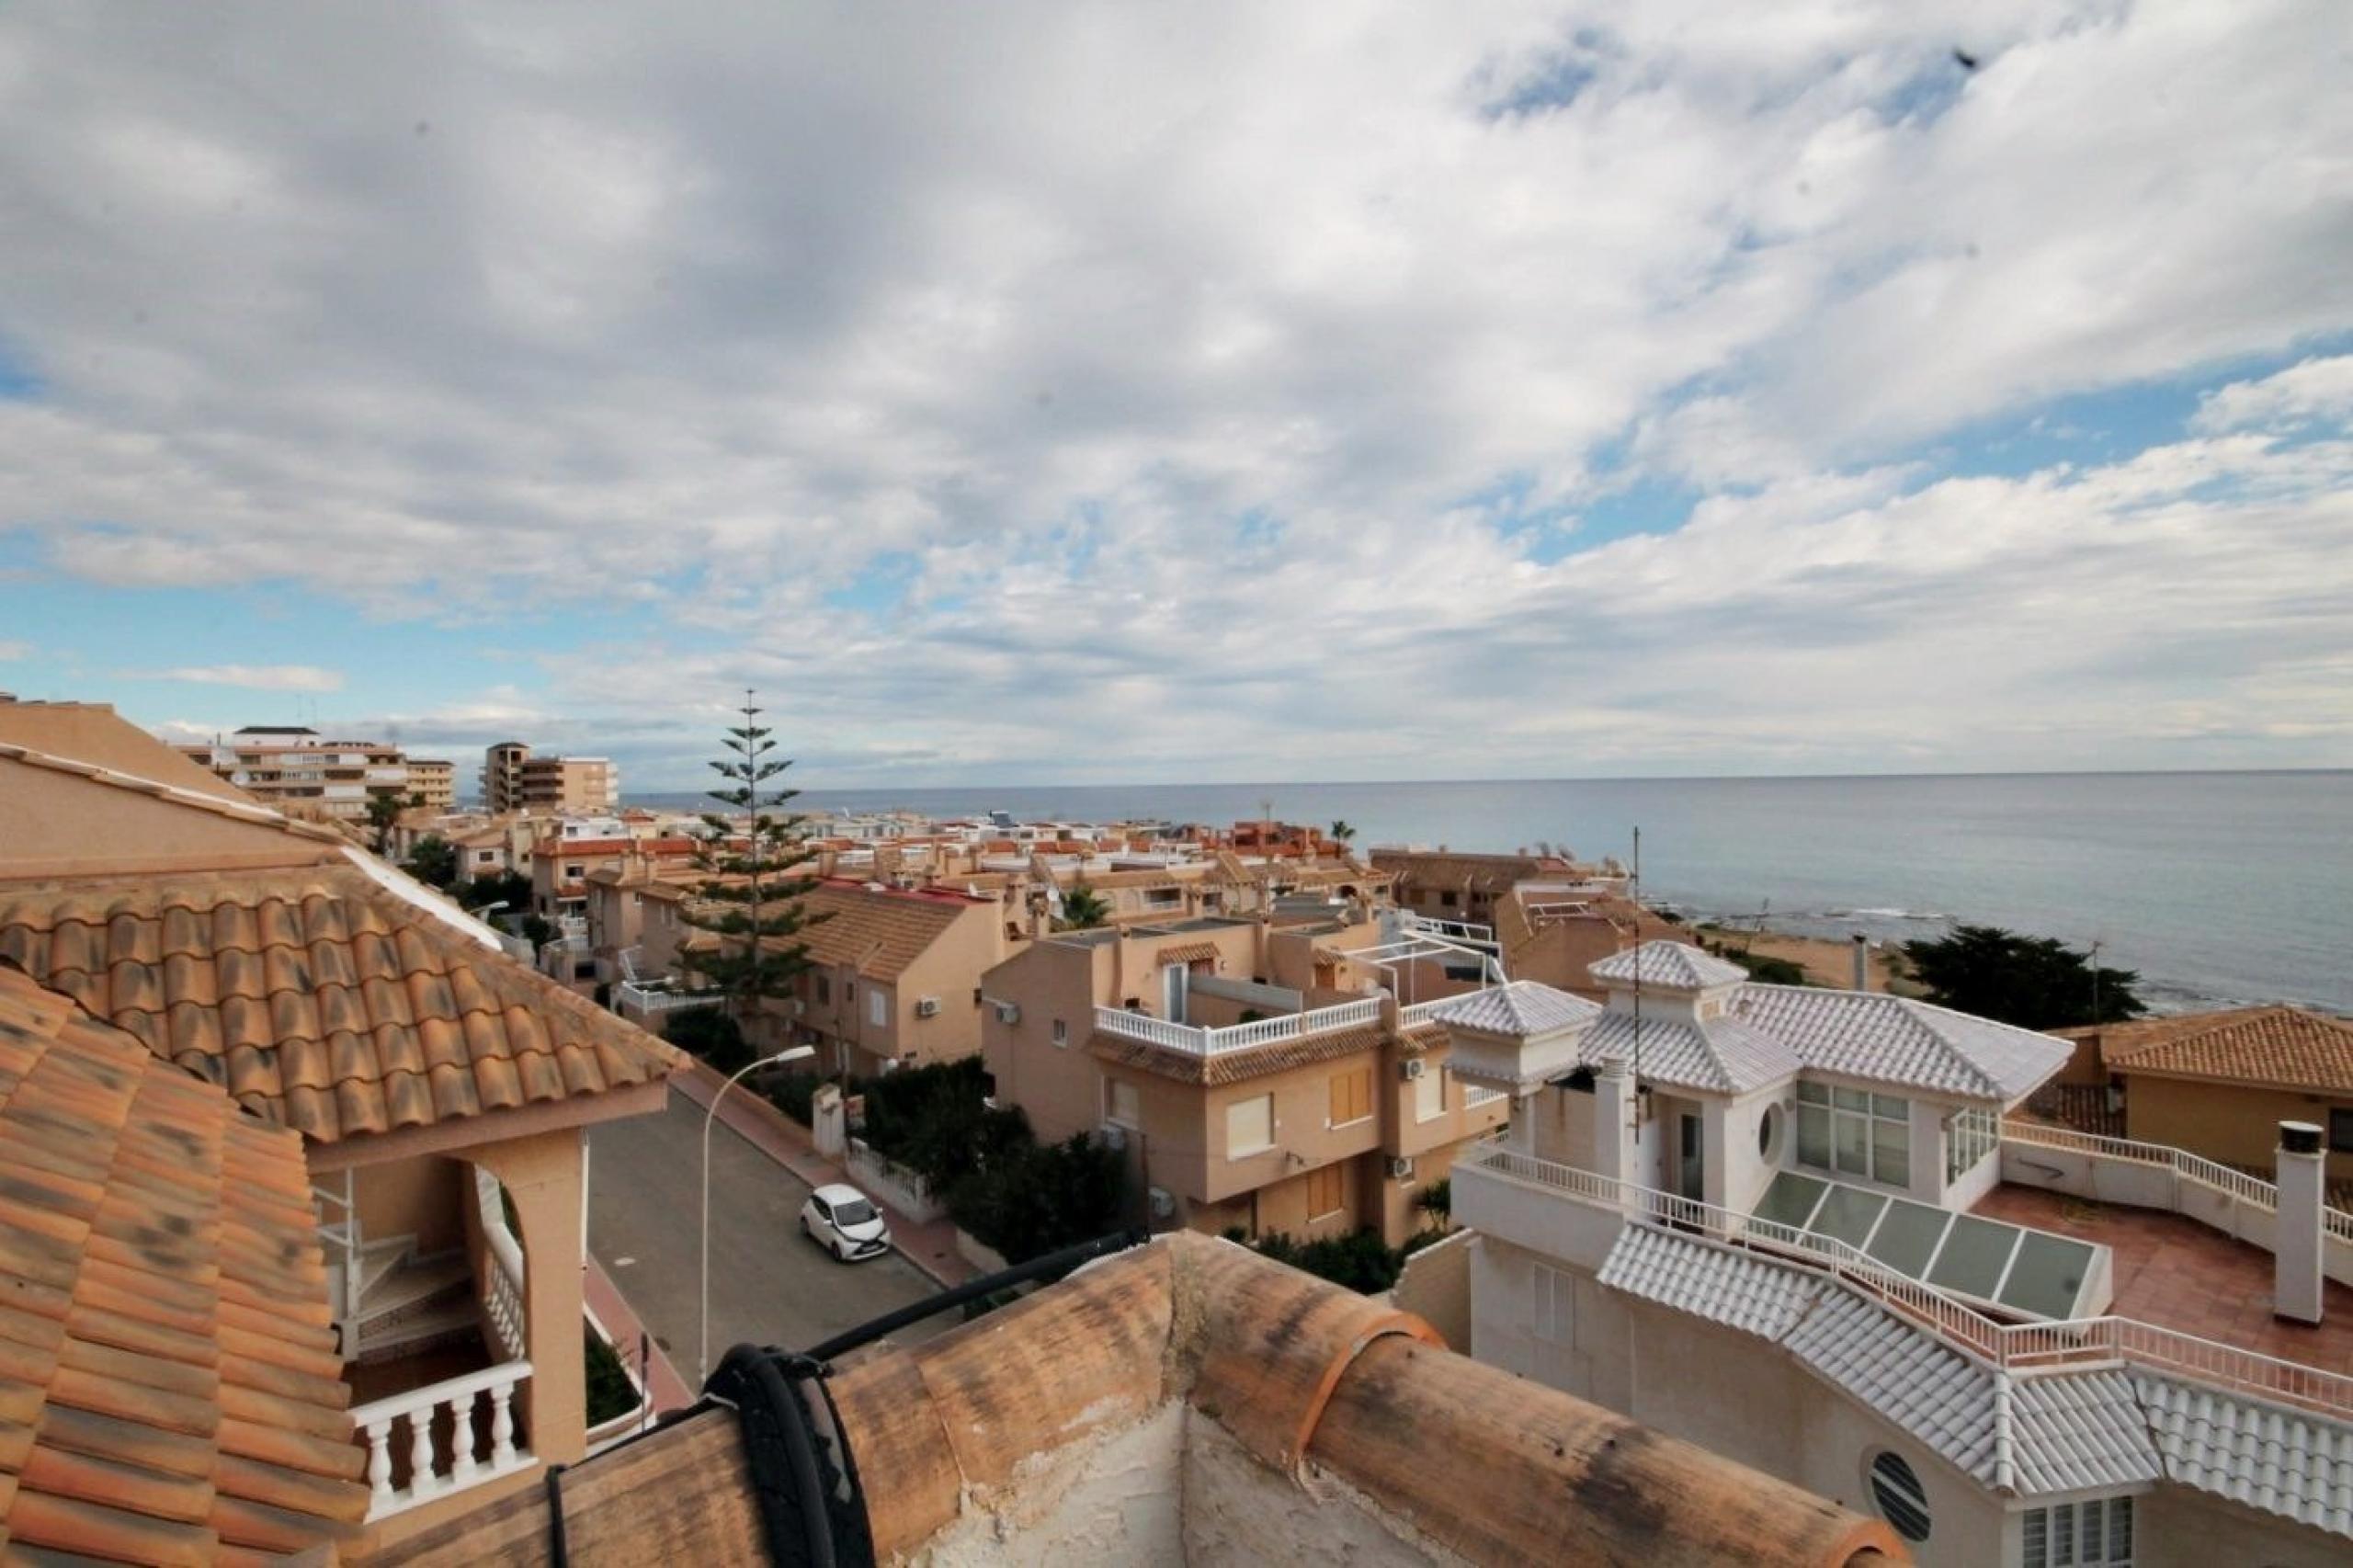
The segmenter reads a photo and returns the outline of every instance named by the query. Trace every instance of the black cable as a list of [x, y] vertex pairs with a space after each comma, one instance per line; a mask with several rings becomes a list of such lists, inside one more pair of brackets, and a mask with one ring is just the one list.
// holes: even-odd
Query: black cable
[[557, 1464], [549, 1467], [545, 1476], [545, 1490], [550, 1519], [550, 1568], [568, 1568], [567, 1526], [563, 1500], [561, 1479], [567, 1466]]

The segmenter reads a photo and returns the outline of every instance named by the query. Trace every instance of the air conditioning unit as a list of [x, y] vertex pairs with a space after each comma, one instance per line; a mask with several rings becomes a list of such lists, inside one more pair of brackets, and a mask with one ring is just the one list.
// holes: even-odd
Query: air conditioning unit
[[1020, 1010], [1017, 1004], [1010, 1001], [998, 1000], [992, 1003], [1000, 1024], [1015, 1025], [1019, 1021]]
[[1391, 1157], [1387, 1162], [1387, 1174], [1392, 1180], [1411, 1180], [1415, 1172], [1415, 1160], [1410, 1157]]
[[1165, 1220], [1174, 1217], [1176, 1206], [1174, 1196], [1165, 1189], [1155, 1187], [1149, 1189], [1148, 1201], [1150, 1211], [1154, 1218]]
[[1101, 1125], [1098, 1133], [1098, 1142], [1103, 1148], [1115, 1153], [1124, 1152], [1127, 1144], [1128, 1130], [1120, 1124], [1108, 1122]]
[[940, 1003], [937, 997], [923, 997], [918, 999], [915, 1011], [915, 1016], [919, 1018], [927, 1018], [937, 1017], [940, 1010]]
[[1405, 1081], [1415, 1081], [1424, 1076], [1427, 1067], [1426, 1062], [1417, 1057], [1405, 1059], [1402, 1063], [1403, 1076]]

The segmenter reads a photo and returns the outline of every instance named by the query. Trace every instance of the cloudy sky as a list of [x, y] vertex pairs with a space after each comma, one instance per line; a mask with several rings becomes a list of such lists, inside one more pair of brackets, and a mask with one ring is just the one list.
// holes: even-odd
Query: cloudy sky
[[0, 12], [0, 688], [112, 701], [144, 724], [199, 732], [301, 717], [455, 755], [506, 735], [617, 756], [635, 787], [693, 785], [730, 692], [759, 687], [808, 785], [2353, 765], [2353, 40], [2341, 3], [1686, 5], [1615, 6], [10, 6]]

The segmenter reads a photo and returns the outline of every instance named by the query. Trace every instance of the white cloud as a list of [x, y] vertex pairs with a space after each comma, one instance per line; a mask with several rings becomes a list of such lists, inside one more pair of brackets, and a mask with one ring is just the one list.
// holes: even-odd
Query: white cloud
[[29, 642], [19, 640], [0, 640], [0, 662], [12, 662], [29, 658], [33, 647]]
[[2261, 380], [2232, 382], [2202, 396], [2192, 427], [2212, 435], [2261, 426], [2303, 426], [2315, 422], [2341, 425], [2353, 421], [2353, 355], [2309, 359]]
[[[354, 672], [353, 706], [452, 745], [535, 725], [692, 782], [697, 702], [756, 678], [833, 769], [890, 777], [1587, 770], [1654, 758], [1698, 767], [2154, 755], [2156, 704], [2248, 713], [2207, 756], [2345, 757], [2325, 685], [2278, 673], [2325, 629], [2348, 553], [2325, 432], [2345, 418], [2325, 358], [2214, 394], [2188, 438], [2025, 477], [1931, 479], [1916, 444], [2041, 399], [2290, 354], [2353, 325], [2353, 119], [2333, 8], [2309, 3], [1718, 6], [1628, 4], [867, 11], [476, 7], [361, 14], [222, 6], [100, 29], [72, 9], [16, 8], [0, 25], [0, 298], [39, 397], [0, 398], [0, 517], [53, 572], [108, 585], [321, 591], [392, 618], [543, 616], [603, 635], [507, 696], [402, 689], [395, 671]], [[1597, 517], [1650, 483], [1706, 495], [1679, 534], [1608, 541]], [[2230, 728], [2168, 718], [2166, 736]]]
[[206, 666], [188, 666], [127, 673], [131, 678], [215, 685], [266, 691], [326, 693], [343, 690], [346, 679], [341, 672], [313, 665], [225, 665]]

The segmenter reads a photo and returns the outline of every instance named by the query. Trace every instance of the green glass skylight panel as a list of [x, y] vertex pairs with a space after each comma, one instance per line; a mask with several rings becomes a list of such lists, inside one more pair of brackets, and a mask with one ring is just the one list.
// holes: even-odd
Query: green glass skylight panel
[[1953, 1217], [1949, 1211], [1905, 1200], [1893, 1200], [1866, 1249], [1870, 1256], [1888, 1267], [1915, 1279], [1925, 1273]]
[[1754, 1212], [1756, 1218], [1797, 1229], [1803, 1229], [1829, 1183], [1793, 1172], [1784, 1171], [1777, 1174]]
[[1929, 1283], [1989, 1301], [2000, 1284], [2021, 1232], [2016, 1227], [1963, 1214], [1956, 1216], [1944, 1244], [1928, 1275]]
[[1888, 1203], [1886, 1196], [1855, 1187], [1836, 1185], [1824, 1199], [1815, 1216], [1812, 1227], [1817, 1233], [1829, 1235], [1854, 1247], [1861, 1248]]
[[2073, 1315], [2078, 1295], [2093, 1263], [2093, 1250], [2087, 1244], [2040, 1232], [2024, 1231], [2006, 1279], [1995, 1299], [2004, 1305], [2041, 1317], [2063, 1318]]

